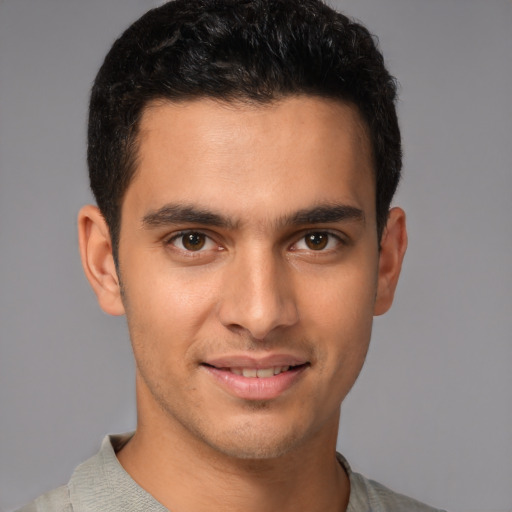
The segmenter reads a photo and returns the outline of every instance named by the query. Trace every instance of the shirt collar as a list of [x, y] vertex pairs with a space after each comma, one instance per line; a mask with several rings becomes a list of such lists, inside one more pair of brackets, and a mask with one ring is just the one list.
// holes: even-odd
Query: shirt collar
[[[106, 436], [103, 440], [100, 450], [97, 454], [77, 467], [68, 484], [70, 499], [74, 512], [138, 512], [142, 510], [150, 510], [154, 512], [169, 512], [166, 508], [135, 482], [118, 461], [116, 454], [129, 440], [133, 436], [133, 432]], [[341, 454], [337, 453], [337, 459], [349, 476], [351, 488], [350, 497], [347, 512], [368, 509], [356, 507], [357, 495], [356, 489], [361, 485], [357, 480], [357, 474], [353, 473], [347, 461]], [[364, 505], [358, 502], [358, 506]]]
[[76, 468], [68, 484], [70, 499], [74, 512], [139, 512], [143, 510], [150, 510], [156, 512], [166, 512], [168, 510], [137, 484], [123, 468], [116, 457], [116, 452], [129, 440], [133, 433], [105, 436], [100, 451], [94, 456]]

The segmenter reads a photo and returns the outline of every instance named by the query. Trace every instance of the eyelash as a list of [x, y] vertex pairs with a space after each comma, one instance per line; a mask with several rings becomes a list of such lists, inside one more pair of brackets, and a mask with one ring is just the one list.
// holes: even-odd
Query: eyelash
[[[205, 238], [204, 244], [216, 244], [212, 237], [205, 233], [201, 231], [197, 230], [185, 230], [187, 231], [182, 231], [173, 235], [164, 242], [166, 246], [172, 245], [178, 250], [190, 256], [200, 253], [204, 251], [202, 246], [196, 251], [187, 249], [184, 245], [185, 241], [184, 237], [192, 235], [198, 235]], [[181, 240], [181, 248], [176, 246], [175, 242]]]
[[328, 247], [330, 248], [322, 247], [321, 249], [317, 250], [311, 248], [305, 249], [315, 253], [326, 253], [330, 252], [334, 250], [340, 245], [347, 245], [346, 240], [339, 235], [334, 233], [327, 230], [320, 230], [316, 231], [309, 231], [305, 233], [300, 237], [298, 241], [293, 244], [292, 248], [300, 243], [303, 243], [307, 245], [307, 237], [311, 237], [315, 235], [327, 236], [326, 246], [328, 246], [334, 242], [336, 243], [335, 247]]
[[[173, 235], [165, 241], [165, 245], [175, 247], [175, 249], [188, 256], [195, 256], [197, 257], [202, 253], [212, 249], [204, 249], [204, 245], [211, 244], [216, 245], [218, 250], [222, 250], [222, 248], [216, 243], [212, 237], [202, 231], [196, 230], [186, 230]], [[327, 236], [326, 245], [327, 247], [334, 241], [337, 246], [328, 248], [323, 247], [318, 250], [316, 250], [310, 247], [303, 249], [315, 253], [328, 253], [336, 249], [340, 245], [347, 245], [347, 241], [340, 235], [327, 230], [319, 230], [317, 231], [308, 231], [303, 233], [299, 239], [290, 246], [290, 250], [294, 251], [301, 250], [295, 248], [298, 244], [303, 243], [307, 245], [307, 237], [320, 236]], [[204, 238], [204, 244], [195, 251], [185, 247], [185, 238], [188, 235], [198, 235]], [[181, 247], [177, 247], [175, 242], [181, 239]]]

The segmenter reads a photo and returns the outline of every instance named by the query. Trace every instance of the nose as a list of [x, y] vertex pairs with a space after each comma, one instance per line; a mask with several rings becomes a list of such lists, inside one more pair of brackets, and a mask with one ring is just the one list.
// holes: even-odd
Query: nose
[[284, 261], [270, 253], [264, 254], [262, 250], [255, 250], [252, 254], [235, 256], [226, 273], [220, 306], [218, 312], [221, 323], [228, 328], [246, 331], [253, 339], [264, 340], [274, 330], [294, 325], [298, 321], [299, 316], [289, 269]]

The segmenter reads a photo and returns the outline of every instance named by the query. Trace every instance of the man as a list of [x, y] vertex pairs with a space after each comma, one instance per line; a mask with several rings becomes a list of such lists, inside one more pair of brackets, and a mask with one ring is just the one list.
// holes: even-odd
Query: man
[[346, 460], [335, 452], [341, 404], [360, 372], [369, 344], [373, 316], [385, 313], [391, 305], [407, 243], [404, 212], [389, 206], [399, 180], [401, 164], [400, 138], [395, 109], [395, 86], [368, 31], [316, 0], [177, 1], [153, 10], [134, 23], [113, 46], [97, 76], [91, 96], [88, 158], [91, 186], [99, 206], [84, 206], [78, 218], [80, 248], [84, 270], [105, 313], [126, 315], [136, 362], [138, 424], [135, 434], [106, 437], [99, 454], [77, 468], [68, 484], [39, 498], [23, 511], [184, 510], [425, 511], [434, 510], [352, 472]]

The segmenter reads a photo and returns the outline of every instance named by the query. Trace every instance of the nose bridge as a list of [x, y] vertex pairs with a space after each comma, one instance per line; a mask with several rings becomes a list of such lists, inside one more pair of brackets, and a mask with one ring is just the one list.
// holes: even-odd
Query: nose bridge
[[228, 327], [240, 327], [249, 332], [253, 338], [263, 340], [273, 329], [292, 325], [299, 319], [292, 285], [286, 264], [270, 247], [265, 247], [262, 243], [256, 246], [238, 252], [234, 257], [227, 276], [220, 311], [221, 322]]

